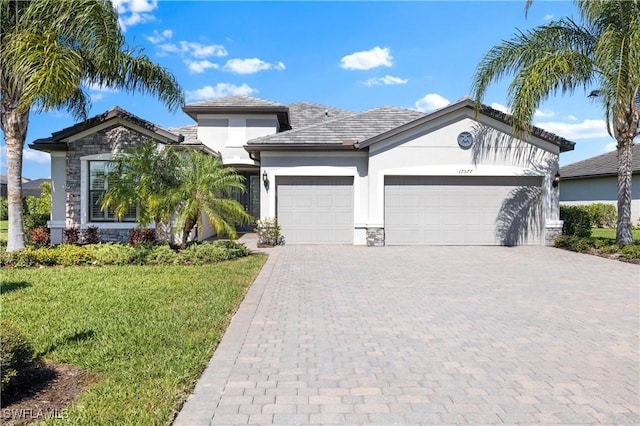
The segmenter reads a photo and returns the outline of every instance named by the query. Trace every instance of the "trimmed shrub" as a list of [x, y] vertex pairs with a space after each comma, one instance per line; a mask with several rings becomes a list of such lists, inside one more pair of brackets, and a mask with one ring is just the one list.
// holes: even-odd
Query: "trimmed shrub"
[[5, 321], [0, 321], [0, 359], [0, 364], [2, 368], [0, 370], [1, 392], [4, 393], [12, 389], [26, 371], [36, 365], [36, 360], [32, 346], [26, 337], [12, 325]]
[[591, 218], [591, 226], [598, 228], [615, 228], [617, 220], [617, 211], [615, 206], [611, 204], [601, 203], [593, 203], [585, 207], [589, 213]]
[[70, 266], [83, 265], [90, 264], [93, 260], [93, 259], [89, 251], [84, 247], [74, 245], [66, 244], [56, 246], [55, 250], [57, 251], [58, 259], [58, 264], [64, 266]]
[[635, 259], [640, 259], [640, 244], [629, 244], [624, 246], [623, 246], [621, 250], [620, 251], [620, 257], [630, 260]]
[[80, 238], [80, 230], [77, 228], [68, 228], [63, 231], [64, 238], [64, 242], [69, 245], [75, 245], [79, 244]]
[[153, 246], [146, 258], [146, 263], [153, 265], [167, 265], [176, 264], [180, 263], [180, 258], [178, 254], [168, 245], [159, 245]]
[[251, 255], [251, 250], [243, 244], [234, 241], [224, 240], [217, 240], [213, 244], [224, 249], [229, 252], [229, 259], [247, 256]]
[[29, 230], [28, 234], [29, 236], [29, 240], [33, 243], [39, 246], [48, 246], [50, 243], [50, 234], [49, 229], [43, 226], [40, 226]]
[[564, 221], [562, 235], [576, 236], [581, 237], [591, 237], [591, 217], [585, 206], [570, 206], [560, 205], [560, 219]]
[[153, 244], [157, 242], [157, 237], [155, 229], [149, 228], [144, 229], [135, 229], [130, 231], [129, 236], [129, 242], [134, 245], [143, 244]]
[[94, 226], [92, 226], [87, 228], [82, 231], [82, 239], [85, 244], [96, 244], [100, 243], [100, 241], [98, 235], [98, 227]]
[[102, 244], [98, 244], [85, 247], [91, 255], [95, 264], [104, 265], [124, 265], [134, 263], [134, 261], [137, 257], [136, 249], [129, 245], [113, 243], [106, 243]]
[[230, 254], [228, 252], [225, 248], [208, 242], [197, 244], [192, 244], [180, 251], [180, 254], [184, 263], [198, 265], [217, 262], [228, 259]]

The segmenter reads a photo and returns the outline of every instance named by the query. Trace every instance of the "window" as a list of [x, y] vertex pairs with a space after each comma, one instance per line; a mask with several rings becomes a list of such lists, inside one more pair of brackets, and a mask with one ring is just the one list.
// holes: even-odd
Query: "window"
[[[101, 210], [101, 198], [102, 194], [107, 187], [106, 174], [108, 173], [110, 161], [89, 161], [89, 221], [94, 222], [116, 221], [112, 209]], [[136, 208], [132, 208], [121, 220], [125, 222], [136, 222]]]

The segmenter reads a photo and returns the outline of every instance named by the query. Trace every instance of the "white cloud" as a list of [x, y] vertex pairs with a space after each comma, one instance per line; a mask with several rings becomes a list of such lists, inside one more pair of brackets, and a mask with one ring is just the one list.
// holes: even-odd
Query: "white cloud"
[[605, 146], [603, 151], [605, 152], [609, 152], [614, 151], [617, 149], [617, 142], [614, 141], [607, 144]]
[[215, 69], [219, 68], [219, 65], [211, 62], [207, 60], [198, 61], [184, 60], [185, 64], [187, 64], [190, 72], [197, 74], [205, 72], [207, 69], [211, 68]]
[[536, 126], [570, 140], [574, 140], [596, 138], [609, 137], [606, 128], [606, 124], [604, 120], [593, 120], [587, 119], [579, 123], [546, 122], [536, 123]]
[[341, 68], [349, 70], [367, 70], [381, 66], [392, 67], [392, 58], [389, 48], [381, 48], [377, 46], [372, 49], [367, 51], [361, 51], [352, 53], [341, 58]]
[[577, 120], [577, 117], [573, 115], [569, 115], [565, 117], [565, 119], [574, 121]]
[[25, 160], [47, 165], [50, 164], [50, 155], [47, 153], [30, 149], [31, 148], [25, 148], [23, 151], [23, 156], [24, 160]]
[[423, 112], [428, 112], [436, 110], [444, 107], [450, 104], [450, 101], [438, 94], [427, 94], [422, 98], [415, 102], [416, 110]]
[[406, 84], [408, 81], [408, 79], [403, 79], [399, 77], [389, 76], [391, 75], [387, 75], [380, 78], [371, 78], [361, 83], [366, 86], [370, 87], [376, 85], [395, 85]]
[[146, 36], [146, 39], [153, 44], [157, 44], [166, 41], [171, 40], [171, 39], [173, 35], [173, 31], [169, 29], [168, 29], [160, 33], [156, 30], [153, 31], [153, 35], [149, 36]]
[[553, 19], [554, 17], [554, 15], [552, 14], [546, 14], [543, 18], [544, 21], [549, 21]]
[[501, 112], [508, 114], [510, 114], [510, 109], [506, 106], [503, 105], [495, 102], [490, 104], [490, 107]]
[[543, 118], [549, 118], [554, 116], [554, 112], [550, 110], [542, 110], [536, 109], [535, 114], [534, 112], [534, 117]]
[[97, 102], [101, 100], [108, 94], [119, 93], [119, 90], [114, 88], [103, 86], [96, 83], [92, 83], [90, 84], [86, 84], [89, 94], [91, 102]]
[[228, 53], [224, 46], [215, 44], [211, 45], [206, 45], [196, 42], [181, 41], [177, 43], [179, 44], [173, 43], [158, 44], [157, 47], [161, 56], [171, 53], [190, 56], [196, 58], [204, 58], [213, 56], [218, 57], [223, 57], [228, 55]]
[[231, 59], [227, 61], [223, 68], [224, 71], [240, 74], [253, 74], [262, 71], [274, 69], [275, 70], [283, 70], [286, 68], [283, 62], [279, 62], [275, 64], [269, 63], [256, 58], [248, 58], [246, 59]]
[[228, 83], [219, 83], [214, 86], [207, 86], [191, 91], [187, 91], [186, 94], [187, 99], [192, 100], [203, 100], [227, 96], [238, 95], [249, 95], [257, 92], [257, 89], [252, 88], [245, 83], [240, 86]]
[[123, 31], [126, 31], [127, 28], [138, 24], [147, 22], [154, 21], [155, 17], [152, 13], [157, 7], [157, 0], [111, 0], [118, 13], [119, 17], [118, 21]]

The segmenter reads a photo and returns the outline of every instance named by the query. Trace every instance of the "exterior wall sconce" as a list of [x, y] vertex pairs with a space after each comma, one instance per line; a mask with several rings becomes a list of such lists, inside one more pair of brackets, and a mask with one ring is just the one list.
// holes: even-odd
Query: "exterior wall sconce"
[[552, 182], [552, 187], [554, 188], [558, 187], [560, 180], [561, 176], [558, 170], [555, 175]]
[[269, 181], [267, 172], [265, 170], [262, 175], [262, 179], [265, 189], [268, 189], [269, 185]]

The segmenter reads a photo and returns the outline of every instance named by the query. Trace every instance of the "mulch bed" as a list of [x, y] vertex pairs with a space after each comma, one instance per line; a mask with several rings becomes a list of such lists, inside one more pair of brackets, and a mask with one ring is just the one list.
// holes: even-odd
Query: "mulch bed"
[[52, 364], [44, 362], [27, 373], [11, 392], [2, 395], [1, 424], [6, 425], [18, 425], [41, 421], [48, 418], [68, 418], [67, 407], [71, 404], [78, 394], [89, 386], [93, 379], [92, 375], [82, 371], [74, 366], [62, 364]]

